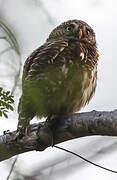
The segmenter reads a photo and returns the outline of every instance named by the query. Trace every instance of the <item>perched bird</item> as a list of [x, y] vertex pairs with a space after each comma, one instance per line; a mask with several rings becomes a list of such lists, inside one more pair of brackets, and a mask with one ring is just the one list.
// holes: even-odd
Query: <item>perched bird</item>
[[97, 78], [97, 71], [98, 53], [97, 49], [96, 44], [95, 34], [92, 28], [86, 23], [80, 20], [70, 20], [61, 24], [52, 31], [44, 44], [33, 52], [27, 59], [24, 65], [23, 75], [22, 82], [22, 95], [20, 99], [19, 104], [18, 110], [19, 116], [18, 128], [26, 128], [34, 116], [43, 117], [47, 117], [48, 121], [55, 117], [60, 117], [64, 115], [68, 115], [78, 111], [89, 102], [94, 93], [96, 88]]

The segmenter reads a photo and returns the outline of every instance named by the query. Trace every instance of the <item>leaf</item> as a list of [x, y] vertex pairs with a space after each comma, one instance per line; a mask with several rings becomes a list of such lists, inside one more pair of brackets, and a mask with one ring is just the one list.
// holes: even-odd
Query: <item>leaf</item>
[[2, 116], [2, 111], [0, 109], [0, 116]]
[[7, 97], [10, 93], [10, 91], [7, 91], [6, 94]]
[[13, 96], [12, 97], [10, 91], [4, 91], [2, 87], [1, 89], [0, 100], [0, 116], [3, 116], [4, 114], [4, 117], [8, 118], [8, 115], [7, 115], [9, 108], [12, 112], [14, 109], [11, 104], [13, 104], [14, 103]]
[[3, 110], [3, 114], [5, 118], [8, 118], [8, 116]]

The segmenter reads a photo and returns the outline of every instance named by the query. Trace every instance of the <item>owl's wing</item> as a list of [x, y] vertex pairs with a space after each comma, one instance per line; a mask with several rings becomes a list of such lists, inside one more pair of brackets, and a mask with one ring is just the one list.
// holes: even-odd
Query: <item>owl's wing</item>
[[54, 61], [55, 63], [57, 57], [59, 56], [61, 52], [63, 52], [66, 47], [68, 47], [68, 41], [66, 40], [60, 39], [58, 40], [48, 41], [43, 45], [39, 48], [34, 51], [27, 59], [24, 65], [23, 76], [23, 80], [36, 74], [37, 73], [39, 74], [45, 65], [54, 64]]

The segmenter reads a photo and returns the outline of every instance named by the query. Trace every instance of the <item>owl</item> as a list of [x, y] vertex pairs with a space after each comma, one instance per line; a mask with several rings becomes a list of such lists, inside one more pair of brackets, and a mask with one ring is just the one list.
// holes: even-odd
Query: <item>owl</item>
[[97, 50], [95, 34], [92, 28], [86, 23], [80, 20], [70, 20], [63, 23], [56, 27], [50, 34], [45, 43], [34, 51], [27, 59], [24, 65], [22, 81], [22, 95], [19, 102], [18, 111], [19, 116], [18, 121], [18, 127], [19, 129], [28, 127], [32, 119], [36, 116], [40, 118], [45, 117], [51, 121], [53, 118], [68, 115], [77, 112], [89, 102], [93, 95], [95, 91], [97, 82], [97, 72], [98, 52]]

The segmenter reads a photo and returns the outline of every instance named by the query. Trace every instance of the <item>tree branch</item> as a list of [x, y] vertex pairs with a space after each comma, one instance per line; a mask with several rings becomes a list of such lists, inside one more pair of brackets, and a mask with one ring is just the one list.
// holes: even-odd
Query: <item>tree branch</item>
[[[95, 111], [83, 113], [79, 113], [67, 116], [68, 117], [63, 117], [59, 120], [58, 120], [56, 124], [57, 124], [54, 132], [54, 143], [56, 144], [72, 139], [87, 136], [97, 135], [110, 136], [117, 136], [117, 110], [112, 111], [108, 112]], [[30, 125], [28, 135], [23, 136], [22, 138], [17, 138], [17, 131], [11, 132], [9, 132], [5, 134], [0, 136], [0, 161], [2, 161], [11, 157], [15, 155], [30, 151], [36, 150], [37, 151], [42, 151], [46, 149], [47, 147], [51, 146], [52, 139], [51, 135], [52, 135], [50, 130], [48, 127], [48, 123], [42, 122], [41, 123], [35, 124]]]

